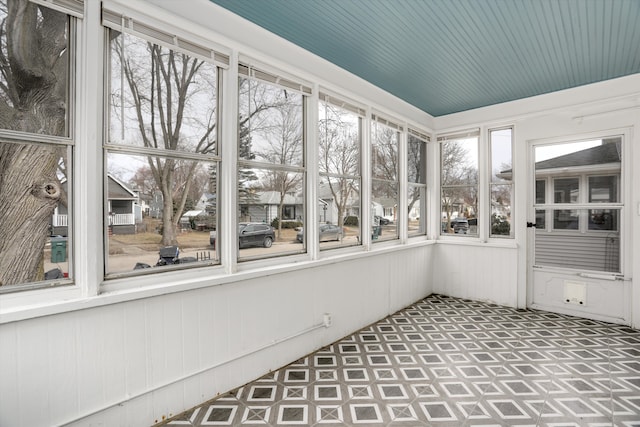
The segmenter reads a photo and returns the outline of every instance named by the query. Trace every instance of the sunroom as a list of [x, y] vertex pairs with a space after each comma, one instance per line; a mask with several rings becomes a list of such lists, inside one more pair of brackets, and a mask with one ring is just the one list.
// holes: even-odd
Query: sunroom
[[[216, 0], [1, 0], [0, 83], [0, 325], [0, 425], [212, 425], [261, 423], [266, 425], [460, 423], [537, 419], [556, 376], [567, 387], [549, 404], [560, 421], [631, 425], [640, 421], [640, 331], [640, 47], [640, 4], [634, 0], [483, 2]], [[64, 214], [64, 246], [53, 230]], [[571, 343], [573, 347], [545, 348], [543, 344]], [[217, 404], [198, 406], [217, 396]], [[578, 369], [570, 358], [582, 358]]]

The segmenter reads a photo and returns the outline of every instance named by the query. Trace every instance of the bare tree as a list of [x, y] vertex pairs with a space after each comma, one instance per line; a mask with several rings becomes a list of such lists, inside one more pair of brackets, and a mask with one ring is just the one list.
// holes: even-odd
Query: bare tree
[[[215, 68], [201, 60], [154, 44], [131, 38], [124, 41], [124, 36], [120, 34], [111, 40], [115, 57], [112, 71], [121, 70], [127, 87], [120, 100], [128, 111], [133, 109], [134, 117], [122, 117], [123, 122], [130, 120], [136, 123], [143, 146], [149, 148], [197, 153], [215, 152], [216, 147]], [[163, 196], [162, 225], [162, 245], [177, 245], [177, 228], [193, 183], [193, 178], [199, 162], [154, 156], [148, 156], [148, 165], [154, 179]], [[118, 96], [112, 96], [114, 104], [118, 103]], [[112, 105], [117, 113], [118, 105]]]
[[[65, 136], [67, 131], [67, 99], [69, 68], [68, 37], [68, 20], [66, 15], [26, 1], [0, 1], [0, 39], [2, 43], [0, 53], [0, 128], [28, 133], [58, 136]], [[0, 142], [0, 285], [20, 284], [43, 279], [43, 249], [47, 241], [49, 222], [54, 209], [59, 203], [66, 204], [66, 194], [61, 184], [67, 156], [65, 148], [53, 145]]]
[[468, 153], [463, 144], [456, 140], [443, 142], [441, 146], [441, 181], [442, 193], [441, 197], [442, 209], [445, 213], [446, 217], [446, 226], [448, 230], [451, 226], [451, 217], [455, 207], [471, 206], [475, 206], [477, 201], [477, 177], [478, 173], [477, 168], [468, 164]]
[[348, 177], [359, 175], [360, 159], [360, 151], [358, 122], [350, 119], [353, 115], [339, 108], [325, 103], [325, 117], [319, 121], [319, 152], [320, 174], [326, 174], [327, 184], [337, 209], [337, 225], [342, 227], [345, 214], [352, 199], [358, 192], [358, 181]]
[[[408, 179], [409, 183], [426, 183], [426, 178], [425, 174], [426, 170], [425, 164], [426, 144], [420, 140], [409, 135], [408, 148], [408, 159], [407, 163], [408, 167]], [[420, 199], [421, 187], [409, 186], [410, 193], [408, 199], [408, 212], [411, 212], [416, 202]]]
[[[283, 90], [284, 102], [278, 103], [279, 107], [271, 110], [267, 120], [268, 125], [263, 127], [261, 133], [265, 140], [255, 156], [273, 165], [293, 165], [301, 163], [302, 149], [302, 109], [301, 96], [290, 96]], [[270, 169], [265, 176], [264, 189], [275, 191], [279, 193], [278, 217], [278, 239], [281, 235], [284, 202], [287, 194], [294, 193], [302, 181], [302, 174], [285, 170], [275, 169]]]

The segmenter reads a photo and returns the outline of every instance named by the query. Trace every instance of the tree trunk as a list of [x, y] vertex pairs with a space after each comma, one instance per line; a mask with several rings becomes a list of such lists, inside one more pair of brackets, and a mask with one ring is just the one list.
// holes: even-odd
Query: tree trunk
[[172, 246], [178, 244], [177, 239], [176, 225], [173, 219], [173, 199], [170, 195], [170, 192], [168, 192], [167, 196], [164, 197], [163, 212], [162, 222], [163, 226], [163, 230], [161, 244], [164, 246]]
[[[2, 60], [0, 64], [4, 79], [0, 104], [0, 127], [28, 133], [64, 136], [66, 132], [68, 57], [66, 15], [27, 1], [12, 1], [7, 3], [6, 18], [0, 23], [3, 39]], [[22, 284], [43, 279], [43, 250], [50, 233], [48, 229], [52, 213], [58, 203], [66, 203], [66, 197], [57, 175], [58, 163], [67, 156], [64, 148], [43, 144], [24, 144], [1, 142], [0, 147], [0, 285]]]
[[28, 144], [21, 145], [2, 143], [0, 147], [0, 169], [2, 176], [0, 183], [0, 258], [0, 285], [22, 284], [43, 279], [41, 264], [43, 260], [43, 250], [49, 235], [49, 222], [57, 204], [61, 200], [63, 192], [56, 177], [57, 161], [61, 157], [60, 148], [44, 147]]

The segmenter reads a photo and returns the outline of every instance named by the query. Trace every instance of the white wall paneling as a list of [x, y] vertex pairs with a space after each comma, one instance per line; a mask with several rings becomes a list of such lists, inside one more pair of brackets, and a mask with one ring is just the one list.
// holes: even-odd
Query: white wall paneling
[[[4, 324], [0, 326], [0, 353], [2, 381], [0, 385], [0, 425], [15, 426], [58, 425], [76, 421], [74, 425], [148, 425], [243, 384], [341, 338], [430, 294], [429, 278], [433, 245], [423, 245], [325, 264], [321, 266], [268, 275], [250, 280]], [[331, 313], [333, 324], [329, 329], [321, 326], [289, 340], [283, 340], [312, 327], [322, 325], [324, 313]]]

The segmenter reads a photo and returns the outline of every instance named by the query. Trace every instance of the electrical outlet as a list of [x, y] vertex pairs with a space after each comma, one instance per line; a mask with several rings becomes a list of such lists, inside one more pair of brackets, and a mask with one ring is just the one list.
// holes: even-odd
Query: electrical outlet
[[323, 323], [326, 328], [330, 327], [332, 324], [332, 317], [330, 313], [325, 313], [323, 319]]

